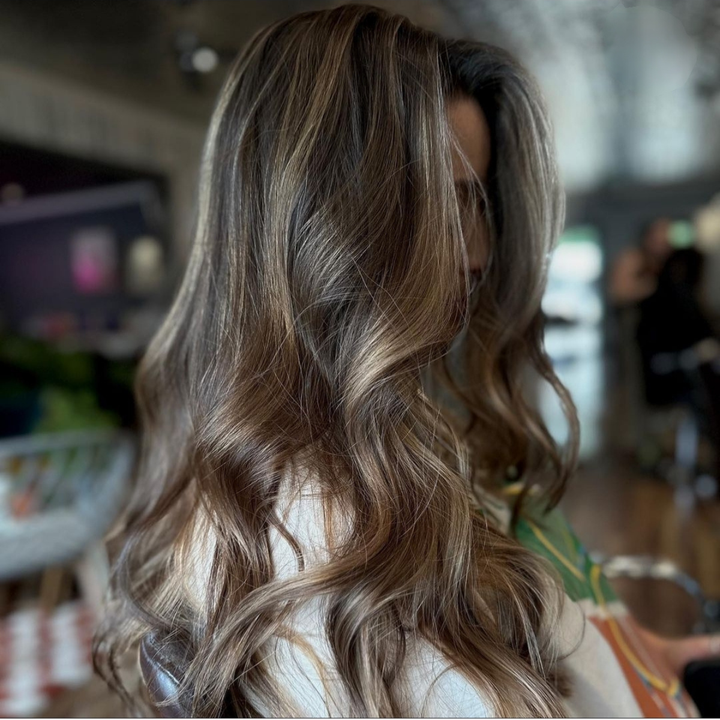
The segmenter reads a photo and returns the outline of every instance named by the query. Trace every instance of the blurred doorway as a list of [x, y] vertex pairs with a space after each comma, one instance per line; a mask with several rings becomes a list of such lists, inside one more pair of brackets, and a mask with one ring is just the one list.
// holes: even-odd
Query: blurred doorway
[[[602, 443], [600, 422], [604, 409], [605, 391], [602, 336], [603, 306], [600, 281], [603, 267], [603, 251], [598, 230], [594, 225], [585, 224], [568, 227], [559, 240], [551, 262], [543, 309], [547, 317], [545, 345], [559, 378], [568, 389], [577, 405], [581, 428], [580, 458], [585, 459], [597, 453]], [[565, 442], [567, 435], [567, 425], [558, 398], [547, 383], [542, 383], [539, 389], [539, 407], [551, 433], [558, 442]]]

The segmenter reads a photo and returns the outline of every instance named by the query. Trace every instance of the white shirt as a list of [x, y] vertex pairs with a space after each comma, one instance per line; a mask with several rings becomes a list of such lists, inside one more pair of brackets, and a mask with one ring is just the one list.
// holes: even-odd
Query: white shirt
[[[568, 715], [578, 717], [642, 717], [641, 711], [611, 648], [594, 624], [586, 620], [582, 607], [567, 597], [557, 627], [559, 648], [572, 688], [572, 694], [566, 701]], [[292, 618], [292, 629], [302, 640], [302, 647], [283, 638], [277, 638], [271, 669], [304, 717], [347, 717], [351, 714], [339, 679], [335, 673], [331, 650], [324, 634], [319, 600], [300, 607]], [[496, 717], [497, 713], [490, 702], [425, 639], [410, 637], [404, 670], [399, 682], [411, 717], [461, 718], [466, 717]], [[286, 527], [302, 548], [307, 566], [327, 560], [323, 507], [311, 483], [306, 483], [298, 494], [281, 496], [280, 511]], [[212, 552], [212, 535], [202, 531], [190, 550], [195, 569], [186, 580], [189, 595], [201, 604]], [[289, 577], [298, 572], [296, 557], [288, 541], [275, 529], [270, 528], [272, 555], [278, 577]]]

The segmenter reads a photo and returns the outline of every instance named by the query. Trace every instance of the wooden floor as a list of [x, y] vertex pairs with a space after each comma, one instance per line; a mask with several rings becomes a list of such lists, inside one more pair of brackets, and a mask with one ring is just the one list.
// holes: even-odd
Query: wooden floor
[[[696, 578], [709, 598], [720, 598], [720, 502], [706, 501], [689, 510], [682, 510], [675, 501], [674, 492], [666, 482], [639, 471], [632, 455], [614, 445], [612, 431], [608, 430], [602, 452], [580, 467], [561, 505], [575, 530], [588, 549], [610, 555], [629, 554], [647, 554], [674, 560], [682, 569]], [[684, 593], [664, 582], [617, 581], [616, 588], [641, 623], [668, 636], [690, 632], [697, 617], [696, 607]], [[123, 715], [119, 701], [107, 692], [99, 680], [93, 680], [88, 686], [59, 697], [43, 716], [78, 717], [117, 717]]]
[[[565, 513], [580, 538], [588, 549], [608, 555], [649, 555], [674, 561], [680, 568], [698, 581], [707, 597], [720, 599], [720, 502], [703, 500], [690, 510], [678, 506], [673, 489], [666, 483], [654, 477], [641, 474], [619, 456], [610, 454], [593, 462], [592, 466], [581, 468], [562, 502]], [[618, 580], [613, 584], [639, 621], [655, 631], [668, 635], [677, 635], [690, 632], [698, 616], [696, 604], [682, 591], [667, 583], [655, 581]]]

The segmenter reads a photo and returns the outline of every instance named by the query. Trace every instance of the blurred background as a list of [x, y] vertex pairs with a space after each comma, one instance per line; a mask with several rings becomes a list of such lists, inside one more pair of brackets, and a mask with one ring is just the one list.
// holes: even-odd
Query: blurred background
[[[137, 361], [168, 307], [184, 264], [193, 222], [199, 154], [212, 107], [228, 64], [257, 28], [298, 11], [338, 4], [294, 0], [1, 0], [0, 47], [0, 716], [119, 716], [124, 711], [92, 674], [88, 646], [107, 574], [103, 537], [123, 503], [135, 448], [132, 378]], [[720, 227], [720, 2], [716, 0], [653, 1], [587, 0], [375, 0], [445, 34], [488, 41], [513, 51], [538, 78], [551, 111], [568, 207], [567, 227], [554, 254], [544, 307], [547, 316], [546, 347], [579, 408], [582, 427], [581, 467], [563, 503], [570, 520], [642, 623], [666, 635], [718, 628], [720, 591]], [[533, 391], [553, 434], [562, 441], [567, 427], [550, 388], [539, 384]]]

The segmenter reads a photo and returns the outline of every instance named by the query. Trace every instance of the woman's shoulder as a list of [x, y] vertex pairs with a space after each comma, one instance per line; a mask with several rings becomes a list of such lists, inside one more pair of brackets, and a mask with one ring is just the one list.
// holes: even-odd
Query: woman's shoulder
[[[410, 650], [404, 670], [403, 685], [411, 691], [410, 704], [417, 703], [417, 707], [411, 708], [421, 717], [494, 717], [498, 714], [493, 709], [493, 704], [470, 680], [449, 663], [448, 659], [437, 648], [424, 638], [414, 637], [409, 645]], [[422, 688], [423, 692], [418, 701], [411, 697], [414, 688]]]
[[[346, 696], [325, 632], [324, 603], [316, 597], [296, 606], [285, 621], [284, 631], [273, 638], [274, 650], [269, 656], [270, 669], [300, 717], [343, 717], [351, 713], [351, 704]], [[407, 633], [406, 654], [395, 689], [407, 715], [417, 717], [491, 717], [496, 715], [493, 702], [431, 642], [419, 634]], [[611, 686], [622, 695], [625, 685], [602, 634], [586, 624], [583, 608], [564, 593], [559, 615], [553, 614], [560, 653], [565, 657], [574, 688], [571, 706], [585, 711], [589, 707], [611, 713], [612, 707], [592, 702]], [[295, 543], [290, 543], [284, 533], [273, 527], [270, 531], [273, 564], [278, 578], [290, 578], [300, 571], [295, 549], [300, 546], [306, 561], [304, 569], [327, 561], [329, 551], [324, 541], [329, 522], [340, 522], [336, 514], [329, 519], [316, 485], [307, 483], [282, 494], [278, 509], [285, 531], [293, 536]], [[197, 607], [202, 607], [213, 550], [211, 525], [200, 523], [191, 548], [192, 571], [185, 576], [187, 588]], [[558, 545], [567, 553], [567, 528], [559, 514], [552, 514], [536, 521], [525, 515], [519, 527], [524, 543], [547, 554], [549, 549], [542, 543]], [[501, 502], [488, 500], [501, 527], [509, 522], [509, 509]]]
[[[275, 639], [274, 667], [301, 716], [324, 717], [347, 717], [351, 710], [325, 633], [324, 604], [319, 597], [296, 607], [286, 622], [288, 631]], [[406, 640], [406, 654], [395, 689], [405, 708], [405, 715], [413, 717], [493, 717], [492, 705], [470, 681], [455, 668], [441, 651], [419, 634], [408, 633]], [[329, 561], [329, 551], [326, 540], [329, 531], [341, 536], [350, 529], [348, 518], [337, 512], [329, 513], [323, 503], [318, 485], [308, 476], [300, 485], [284, 486], [279, 498], [278, 513], [285, 529], [302, 549], [305, 558], [304, 569]], [[290, 577], [299, 571], [296, 552], [283, 533], [271, 527], [270, 536], [274, 566], [278, 577]]]
[[[277, 649], [274, 662], [278, 677], [287, 679], [286, 687], [302, 716], [336, 717], [349, 715], [349, 701], [344, 692], [325, 633], [324, 608], [322, 601], [316, 598], [297, 607], [288, 621], [288, 632], [276, 639]], [[433, 644], [419, 635], [409, 634], [406, 639], [406, 654], [396, 688], [410, 717], [494, 717], [491, 705]], [[303, 550], [306, 568], [327, 562], [329, 555], [326, 539], [330, 529], [340, 536], [350, 529], [348, 519], [339, 513], [328, 513], [322, 501], [319, 488], [309, 477], [299, 486], [287, 487], [281, 492], [278, 513], [285, 528]], [[270, 535], [274, 566], [278, 577], [290, 577], [299, 571], [297, 556], [285, 535], [272, 527]]]
[[[347, 717], [352, 715], [351, 706], [324, 633], [319, 611], [315, 614], [305, 606], [295, 615], [291, 631], [275, 639], [275, 651], [272, 656], [271, 668], [300, 717]], [[452, 666], [446, 657], [427, 640], [415, 635], [408, 635], [405, 659], [393, 690], [403, 705], [402, 716], [451, 718], [464, 717], [494, 717], [493, 705], [465, 676]]]

